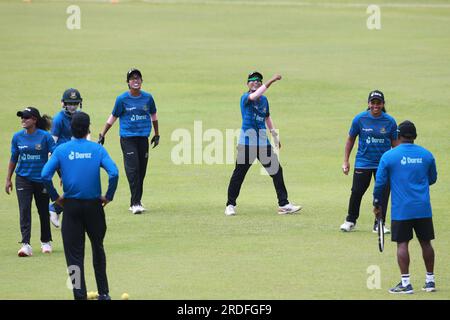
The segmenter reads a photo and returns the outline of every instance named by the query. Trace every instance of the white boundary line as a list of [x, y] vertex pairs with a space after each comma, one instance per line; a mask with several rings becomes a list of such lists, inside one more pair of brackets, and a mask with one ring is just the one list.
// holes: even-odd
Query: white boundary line
[[36, 3], [41, 2], [51, 2], [94, 3], [121, 3], [142, 2], [152, 4], [189, 5], [187, 4], [200, 5], [238, 5], [261, 6], [270, 6], [274, 7], [281, 6], [308, 7], [344, 8], [367, 8], [370, 4], [375, 4], [381, 7], [397, 8], [430, 9], [450, 9], [450, 4], [434, 4], [430, 3], [426, 4], [416, 3], [376, 3], [377, 0], [373, 0], [373, 3], [350, 3], [314, 2], [308, 2], [300, 1], [296, 2], [292, 1], [275, 1], [265, 2], [238, 0], [235, 1], [231, 0], [221, 0], [217, 1], [209, 0], [114, 0], [75, 0], [71, 1], [67, 0], [22, 0], [26, 2]]

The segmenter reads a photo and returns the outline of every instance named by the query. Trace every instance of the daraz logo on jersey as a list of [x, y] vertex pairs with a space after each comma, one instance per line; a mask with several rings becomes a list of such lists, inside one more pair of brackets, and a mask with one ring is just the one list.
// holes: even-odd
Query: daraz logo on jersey
[[376, 138], [368, 136], [366, 140], [366, 144], [369, 144], [373, 143], [378, 144], [376, 143], [382, 144], [386, 143], [384, 138]]
[[147, 118], [147, 116], [145, 115], [141, 116], [137, 115], [132, 115], [130, 120], [133, 121], [146, 120]]
[[412, 164], [422, 164], [423, 162], [423, 158], [412, 158], [403, 156], [400, 162], [401, 162], [401, 165]]
[[41, 159], [40, 155], [34, 155], [23, 153], [21, 157], [22, 162], [23, 161], [28, 160], [34, 161], [37, 160], [41, 160]]
[[91, 159], [92, 157], [92, 153], [82, 153], [71, 151], [68, 157], [70, 159], [68, 160], [81, 159]]

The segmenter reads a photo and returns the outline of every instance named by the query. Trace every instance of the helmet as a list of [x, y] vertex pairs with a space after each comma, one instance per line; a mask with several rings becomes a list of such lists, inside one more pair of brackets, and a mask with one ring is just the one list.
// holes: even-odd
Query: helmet
[[77, 107], [68, 109], [67, 105], [79, 104], [81, 109], [82, 107], [82, 100], [83, 100], [80, 93], [77, 89], [73, 88], [68, 88], [70, 89], [65, 90], [62, 97], [61, 102], [63, 103], [64, 107], [69, 114], [71, 114], [75, 112], [77, 108]]

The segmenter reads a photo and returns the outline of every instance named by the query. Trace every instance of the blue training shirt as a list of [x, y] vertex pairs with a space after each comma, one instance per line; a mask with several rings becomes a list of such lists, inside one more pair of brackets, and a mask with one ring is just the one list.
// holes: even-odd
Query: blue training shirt
[[156, 106], [153, 98], [151, 94], [143, 91], [142, 90], [140, 96], [136, 97], [132, 96], [129, 91], [127, 91], [117, 97], [112, 113], [112, 115], [120, 119], [120, 137], [149, 137], [152, 126], [151, 115], [157, 112]]
[[240, 101], [240, 106], [242, 118], [242, 126], [239, 140], [239, 144], [244, 145], [249, 145], [253, 146], [258, 145], [270, 145], [267, 135], [265, 121], [266, 118], [270, 115], [268, 99], [264, 96], [260, 96], [257, 100], [253, 101], [249, 99], [250, 92], [243, 94]]
[[116, 165], [110, 157], [106, 150], [102, 145], [83, 139], [74, 139], [57, 147], [42, 171], [42, 178], [50, 194], [53, 201], [58, 197], [52, 183], [52, 178], [56, 170], [60, 168], [63, 186], [64, 198], [79, 199], [96, 199], [101, 197], [100, 167], [104, 168], [107, 172], [109, 177], [108, 189], [106, 195], [107, 199], [112, 200], [117, 187], [118, 179], [118, 170]]
[[41, 175], [41, 171], [48, 159], [48, 154], [53, 152], [55, 148], [55, 143], [51, 135], [46, 130], [36, 129], [34, 133], [30, 134], [27, 134], [26, 130], [22, 130], [14, 134], [11, 144], [11, 162], [16, 163], [17, 164], [15, 172], [19, 176], [27, 178], [32, 181], [42, 183]]
[[377, 172], [373, 198], [382, 201], [383, 192], [387, 184], [390, 184], [391, 192], [391, 220], [404, 220], [424, 218], [430, 218], [432, 214], [430, 199], [429, 186], [435, 183], [437, 179], [437, 174], [435, 160], [431, 152], [420, 146], [410, 143], [402, 143], [402, 144], [384, 154], [381, 159]]
[[362, 169], [375, 169], [377, 168], [382, 155], [387, 151], [391, 149], [392, 141], [397, 139], [397, 125], [394, 118], [384, 112], [378, 117], [374, 117], [369, 110], [359, 114], [353, 119], [349, 134], [352, 137], [359, 136], [358, 145], [358, 149], [355, 162], [355, 168]]
[[64, 110], [63, 110], [58, 113], [57, 113], [53, 119], [52, 123], [51, 134], [54, 136], [58, 137], [56, 144], [58, 146], [66, 142], [71, 140], [72, 136], [71, 127], [71, 123], [72, 117]]

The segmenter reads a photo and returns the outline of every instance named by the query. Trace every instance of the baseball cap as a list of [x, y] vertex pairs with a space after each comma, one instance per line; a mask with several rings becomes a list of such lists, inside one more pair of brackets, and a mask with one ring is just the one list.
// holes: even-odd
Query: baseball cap
[[127, 73], [127, 83], [128, 83], [130, 79], [133, 74], [137, 74], [142, 80], [142, 74], [138, 69], [134, 68], [130, 69]]
[[18, 111], [17, 114], [18, 117], [34, 117], [38, 119], [41, 117], [40, 114], [39, 110], [35, 108], [30, 106], [31, 107], [27, 107], [22, 111]]
[[248, 79], [247, 82], [254, 81], [262, 81], [263, 77], [264, 76], [260, 73], [256, 71], [253, 72], [248, 75]]
[[376, 99], [379, 100], [384, 103], [385, 102], [384, 98], [384, 94], [380, 91], [379, 90], [375, 90], [370, 92], [368, 98], [368, 102], [369, 102]]
[[410, 138], [414, 139], [418, 136], [417, 135], [415, 124], [408, 120], [406, 120], [399, 125], [397, 131], [400, 137], [401, 136], [406, 138]]
[[82, 98], [80, 93], [77, 89], [73, 88], [68, 88], [70, 89], [65, 90], [62, 97], [61, 101], [65, 103], [80, 103], [82, 102]]
[[90, 124], [90, 118], [88, 114], [83, 112], [77, 112], [73, 114], [71, 122], [71, 127], [77, 129], [85, 129], [89, 128]]

